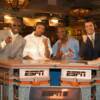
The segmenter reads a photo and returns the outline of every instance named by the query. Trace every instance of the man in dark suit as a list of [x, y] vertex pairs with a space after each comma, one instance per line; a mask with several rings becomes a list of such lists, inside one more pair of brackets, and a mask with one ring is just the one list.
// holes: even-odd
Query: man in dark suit
[[16, 18], [13, 18], [13, 22], [10, 27], [12, 29], [10, 30], [7, 32], [7, 30], [4, 34], [2, 30], [2, 33], [0, 33], [0, 59], [21, 59], [22, 57], [23, 51], [26, 41], [24, 39], [19, 33], [21, 31], [21, 27], [20, 29], [21, 25], [20, 20]]
[[92, 20], [89, 20], [85, 21], [84, 25], [86, 33], [87, 34], [82, 36], [83, 40], [80, 46], [80, 53], [81, 57], [85, 60], [92, 60], [96, 59], [100, 57], [100, 34], [95, 32], [95, 26], [93, 21]]

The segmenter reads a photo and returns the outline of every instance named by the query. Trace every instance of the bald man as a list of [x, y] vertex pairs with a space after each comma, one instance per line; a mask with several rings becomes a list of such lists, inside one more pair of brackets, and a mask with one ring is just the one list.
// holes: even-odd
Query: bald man
[[26, 41], [24, 39], [19, 33], [21, 30], [20, 26], [21, 28], [20, 20], [16, 18], [15, 19], [14, 17], [13, 22], [10, 26], [11, 29], [3, 33], [3, 30], [0, 34], [0, 59], [21, 59], [22, 57], [23, 51]]

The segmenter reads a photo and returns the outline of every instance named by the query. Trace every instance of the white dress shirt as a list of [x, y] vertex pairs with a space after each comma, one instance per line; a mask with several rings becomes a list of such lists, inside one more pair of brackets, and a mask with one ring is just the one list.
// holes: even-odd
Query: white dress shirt
[[51, 55], [52, 51], [50, 43], [50, 40], [46, 37], [43, 35], [39, 37], [34, 35], [34, 31], [33, 33], [28, 35], [25, 37], [26, 43], [23, 54], [24, 58], [25, 56], [29, 56], [33, 59], [36, 60], [45, 59], [46, 58], [45, 55], [45, 47], [43, 41], [44, 39], [48, 39], [48, 45], [50, 52]]
[[94, 48], [95, 35], [95, 31], [92, 35], [88, 35], [88, 36], [91, 41], [93, 45]]
[[91, 34], [93, 35], [87, 35], [91, 41], [94, 40], [95, 40], [95, 33]]

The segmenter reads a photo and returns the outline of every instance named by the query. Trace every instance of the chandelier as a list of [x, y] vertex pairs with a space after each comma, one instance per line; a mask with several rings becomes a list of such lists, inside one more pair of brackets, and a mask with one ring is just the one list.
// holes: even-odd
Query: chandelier
[[70, 9], [70, 13], [73, 17], [82, 18], [89, 16], [94, 8], [94, 6], [90, 1], [86, 0], [76, 0], [74, 4], [72, 5]]
[[86, 8], [73, 8], [72, 10], [71, 8], [70, 14], [75, 17], [81, 18], [82, 17], [88, 16], [90, 14], [91, 10]]
[[25, 8], [27, 5], [29, 0], [6, 0], [7, 4], [15, 11], [20, 10], [18, 9]]

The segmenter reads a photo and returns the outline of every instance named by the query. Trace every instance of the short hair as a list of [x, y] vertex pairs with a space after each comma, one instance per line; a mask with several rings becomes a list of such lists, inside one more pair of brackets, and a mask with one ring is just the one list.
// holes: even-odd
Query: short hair
[[56, 33], [59, 33], [57, 32], [59, 28], [63, 28], [64, 30], [64, 36], [67, 36], [68, 35], [68, 31], [67, 31], [65, 26], [63, 25], [59, 25], [58, 27], [57, 25]]
[[63, 25], [58, 25], [56, 28], [56, 33], [58, 33], [58, 29], [60, 29], [60, 28], [65, 30], [65, 26]]
[[61, 25], [57, 26], [57, 30], [59, 28], [64, 28], [65, 30], [65, 26], [64, 25]]
[[92, 22], [95, 26], [95, 21], [92, 19], [86, 19], [84, 22], [84, 24], [90, 22]]
[[97, 27], [96, 22], [92, 19], [86, 19], [84, 22], [84, 26], [85, 28], [85, 23], [92, 22], [96, 30]]
[[45, 23], [41, 22], [37, 22], [35, 27], [39, 26], [37, 25], [42, 25], [42, 26], [46, 27]]
[[13, 23], [15, 21], [20, 21], [18, 22], [23, 23], [23, 19], [19, 17], [13, 17], [12, 19]]

